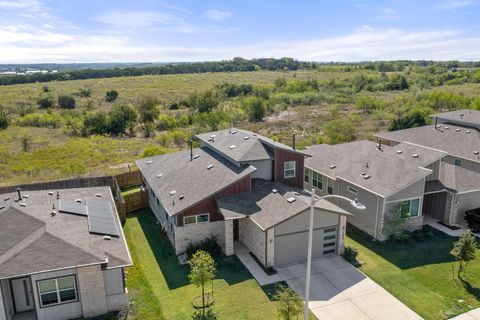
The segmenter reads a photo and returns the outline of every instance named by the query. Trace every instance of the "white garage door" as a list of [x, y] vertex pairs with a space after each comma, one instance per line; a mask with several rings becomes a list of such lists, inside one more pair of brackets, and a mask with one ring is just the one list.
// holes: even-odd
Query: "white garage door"
[[[307, 260], [308, 238], [308, 230], [306, 231], [280, 235], [275, 237], [275, 251], [274, 255], [275, 263], [275, 267], [283, 266], [301, 262]], [[326, 228], [315, 229], [313, 235], [312, 258], [317, 258], [336, 253], [337, 245], [337, 228], [334, 226]]]

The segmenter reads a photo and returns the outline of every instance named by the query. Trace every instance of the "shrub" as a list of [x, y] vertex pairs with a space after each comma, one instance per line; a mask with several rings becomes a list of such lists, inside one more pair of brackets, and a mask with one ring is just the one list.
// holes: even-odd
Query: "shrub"
[[166, 149], [158, 146], [152, 146], [154, 147], [149, 147], [145, 148], [141, 154], [141, 158], [151, 157], [153, 156], [165, 154], [167, 151]]
[[196, 242], [192, 242], [187, 245], [186, 252], [187, 255], [190, 259], [197, 251], [201, 250], [206, 252], [213, 256], [217, 256], [218, 255], [222, 252], [220, 247], [217, 242], [217, 238], [214, 236], [210, 236], [210, 237], [202, 241]]
[[44, 109], [51, 108], [54, 106], [55, 102], [54, 97], [50, 95], [46, 95], [41, 97], [37, 100], [37, 104], [39, 108]]
[[109, 130], [111, 134], [117, 135], [125, 134], [127, 129], [131, 129], [137, 119], [137, 112], [132, 106], [128, 105], [119, 105], [113, 107], [112, 111], [109, 112], [110, 123]]
[[93, 91], [92, 89], [88, 87], [83, 87], [85, 88], [80, 88], [78, 94], [81, 97], [89, 97], [91, 96]]
[[197, 110], [201, 113], [205, 113], [210, 111], [218, 106], [219, 102], [218, 98], [214, 94], [212, 91], [207, 91], [202, 93], [194, 93], [189, 96], [185, 101], [188, 107], [193, 108]]
[[107, 102], [113, 102], [117, 99], [119, 94], [118, 93], [116, 90], [109, 90], [111, 91], [107, 91], [106, 94], [105, 98]]
[[345, 118], [343, 119], [336, 119], [331, 121], [324, 125], [323, 130], [329, 139], [331, 144], [335, 144], [353, 141], [355, 138], [356, 127], [355, 127], [350, 119]]
[[249, 116], [250, 121], [259, 122], [257, 121], [262, 121], [264, 116], [265, 116], [265, 107], [262, 100], [258, 98], [253, 97], [249, 97], [246, 101], [245, 103], [248, 110]]
[[160, 103], [158, 99], [154, 97], [144, 97], [140, 102], [138, 106], [138, 109], [140, 122], [145, 123], [152, 123], [157, 118], [159, 114], [159, 110], [158, 107]]
[[104, 112], [98, 112], [96, 113], [87, 113], [84, 118], [83, 123], [83, 135], [98, 134], [105, 134], [110, 132], [108, 115]]
[[7, 128], [9, 123], [7, 118], [6, 115], [0, 114], [0, 131], [1, 129], [5, 129]]
[[357, 265], [358, 263], [357, 258], [358, 254], [358, 250], [355, 248], [351, 246], [346, 246], [344, 250], [343, 257], [349, 262], [354, 265]]
[[58, 97], [58, 104], [60, 108], [65, 109], [74, 109], [76, 101], [75, 101], [74, 97], [70, 96], [63, 95]]
[[63, 120], [58, 113], [51, 113], [53, 114], [45, 113], [33, 113], [24, 116], [17, 119], [17, 124], [24, 127], [28, 126], [33, 127], [58, 128], [61, 126]]
[[216, 320], [218, 319], [216, 315], [211, 308], [207, 308], [204, 310], [195, 310], [192, 316], [192, 320]]

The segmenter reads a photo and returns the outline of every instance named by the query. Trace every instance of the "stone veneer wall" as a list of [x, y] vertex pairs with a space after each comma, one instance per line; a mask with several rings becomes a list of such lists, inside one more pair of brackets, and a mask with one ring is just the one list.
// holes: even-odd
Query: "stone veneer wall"
[[83, 316], [86, 318], [101, 315], [107, 313], [107, 306], [103, 272], [98, 264], [94, 266], [83, 267], [77, 269], [78, 283], [82, 305]]
[[247, 218], [239, 220], [239, 229], [240, 241], [246, 246], [248, 250], [256, 256], [261, 263], [265, 263], [265, 234], [254, 222]]
[[275, 235], [274, 228], [271, 228], [266, 231], [267, 233], [267, 263], [266, 267], [269, 267], [274, 266], [275, 242]]
[[225, 238], [224, 245], [222, 248], [225, 254], [225, 255], [229, 256], [233, 254], [234, 253], [234, 249], [233, 228], [233, 220], [226, 220], [225, 223]]
[[346, 230], [347, 216], [341, 215], [339, 217], [339, 223], [337, 231], [338, 232], [337, 237], [337, 254], [341, 255], [344, 253], [345, 245], [345, 238]]
[[185, 251], [189, 243], [199, 242], [206, 239], [212, 235], [216, 237], [219, 245], [223, 248], [225, 247], [225, 221], [216, 221], [212, 222], [209, 222], [193, 224], [189, 224], [184, 226], [175, 226], [175, 250], [177, 255]]

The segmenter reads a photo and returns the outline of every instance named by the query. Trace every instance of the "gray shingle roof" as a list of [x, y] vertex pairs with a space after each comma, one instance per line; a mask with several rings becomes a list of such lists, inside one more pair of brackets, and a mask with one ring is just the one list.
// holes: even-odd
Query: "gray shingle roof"
[[[60, 200], [56, 198], [57, 190], [23, 191], [23, 195], [29, 195], [22, 201], [26, 205], [21, 207], [21, 202], [14, 201], [19, 197], [14, 193], [1, 195], [0, 200], [6, 208], [0, 210], [0, 278], [23, 274], [43, 272], [58, 268], [73, 267], [80, 265], [105, 262], [107, 256], [116, 257], [107, 263], [108, 268], [131, 265], [132, 261], [122, 231], [119, 237], [111, 237], [111, 240], [105, 240], [103, 235], [89, 233], [88, 222], [88, 217], [58, 212], [59, 201], [74, 201], [79, 198], [84, 202], [86, 197], [99, 194], [106, 200], [111, 202], [116, 214], [115, 204], [109, 187], [90, 188], [64, 189], [59, 190]], [[115, 221], [120, 231], [122, 229], [118, 217]], [[54, 205], [57, 211], [55, 216], [50, 215]], [[6, 196], [11, 198], [5, 202]]]
[[[304, 190], [269, 181], [258, 179], [252, 179], [252, 191], [247, 193], [241, 193], [215, 198], [220, 211], [227, 220], [248, 217], [252, 220], [264, 230], [268, 229], [308, 209], [310, 205], [310, 194]], [[324, 211], [346, 215], [349, 215], [349, 213], [326, 200], [321, 200], [316, 203], [315, 207]], [[286, 200], [293, 196], [296, 200], [290, 203]], [[271, 190], [277, 189], [276, 194]]]
[[[206, 147], [193, 149], [193, 154], [197, 157], [190, 161], [190, 151], [183, 151], [137, 160], [136, 164], [170, 216], [174, 215], [213, 195], [236, 182], [247, 176], [257, 169], [247, 165], [238, 167]], [[214, 166], [210, 169], [206, 168], [210, 165]], [[175, 189], [175, 194], [169, 194]], [[179, 198], [183, 195], [183, 199]]]
[[430, 117], [439, 119], [443, 122], [448, 122], [469, 125], [473, 125], [480, 126], [480, 111], [476, 110], [466, 109], [461, 110], [456, 110], [448, 112], [435, 114]]
[[471, 191], [476, 190], [480, 190], [480, 173], [457, 166], [450, 164], [441, 162], [441, 165], [439, 179], [439, 183], [445, 188], [453, 192], [459, 193]]
[[460, 126], [441, 124], [436, 128], [432, 125], [401, 130], [389, 132], [381, 132], [376, 134], [377, 137], [398, 142], [407, 142], [444, 151], [453, 156], [470, 160], [480, 162], [479, 156], [473, 152], [480, 151], [480, 134], [477, 130]]
[[249, 131], [234, 128], [196, 135], [196, 137], [211, 148], [217, 150], [231, 159], [237, 162], [245, 162], [259, 160], [267, 160], [273, 158], [266, 146], [267, 145], [277, 148], [291, 151], [301, 153], [301, 151], [295, 150], [288, 146], [268, 138]]
[[[432, 171], [419, 167], [439, 159], [443, 153], [436, 151], [405, 144], [394, 148], [383, 145], [379, 151], [375, 142], [365, 140], [335, 145], [328, 145], [324, 144], [312, 146], [308, 151], [313, 157], [305, 159], [305, 166], [311, 169], [334, 179], [340, 178], [384, 197], [388, 197], [408, 185], [428, 175]], [[413, 158], [413, 152], [419, 154], [419, 158]], [[396, 152], [402, 150], [401, 155]]]

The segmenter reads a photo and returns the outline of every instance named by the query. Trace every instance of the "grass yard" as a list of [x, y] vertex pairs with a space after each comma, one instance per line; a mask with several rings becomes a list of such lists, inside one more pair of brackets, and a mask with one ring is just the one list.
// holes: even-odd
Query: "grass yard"
[[[370, 236], [349, 225], [346, 244], [359, 249], [359, 260], [362, 264], [361, 270], [379, 284], [427, 320], [446, 319], [474, 308], [480, 307], [480, 249], [477, 249], [477, 259], [469, 263], [466, 274], [458, 278], [456, 272], [458, 265], [449, 253], [457, 238], [452, 237], [433, 229], [431, 237], [418, 242], [406, 244], [398, 244], [373, 242]], [[455, 267], [455, 278], [454, 274], [453, 267]]]
[[[153, 215], [148, 209], [128, 217], [124, 230], [134, 263], [134, 267], [128, 269], [127, 282], [130, 296], [136, 297], [129, 319], [190, 319], [193, 312], [192, 299], [200, 293], [200, 289], [190, 284], [188, 280], [189, 266], [180, 266], [172, 248], [166, 237], [160, 233]], [[276, 302], [269, 300], [274, 291], [273, 286], [260, 287], [236, 256], [217, 258], [217, 278], [214, 282], [214, 303], [213, 308], [219, 319], [278, 319], [276, 309]]]

